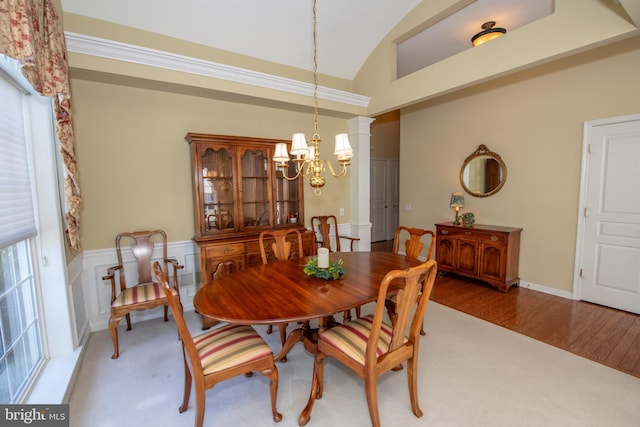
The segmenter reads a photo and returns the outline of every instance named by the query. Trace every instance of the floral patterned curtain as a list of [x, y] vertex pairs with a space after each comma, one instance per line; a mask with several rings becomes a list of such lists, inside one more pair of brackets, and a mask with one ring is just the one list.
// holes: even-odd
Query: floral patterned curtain
[[66, 216], [68, 229], [67, 233], [71, 250], [76, 253], [81, 252], [80, 235], [80, 217], [79, 210], [81, 200], [74, 143], [66, 45], [62, 27], [53, 0], [0, 0], [0, 53], [21, 61], [23, 74], [30, 82], [35, 90], [41, 94], [52, 98], [53, 109], [56, 120], [56, 131], [66, 172], [65, 181], [65, 192], [68, 209]]

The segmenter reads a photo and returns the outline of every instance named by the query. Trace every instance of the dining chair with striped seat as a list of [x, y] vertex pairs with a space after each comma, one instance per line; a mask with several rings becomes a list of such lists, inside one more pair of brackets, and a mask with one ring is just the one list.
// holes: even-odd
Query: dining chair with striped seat
[[182, 305], [174, 296], [166, 275], [159, 263], [155, 262], [153, 266], [154, 273], [161, 285], [175, 319], [182, 345], [185, 378], [183, 400], [178, 412], [183, 413], [188, 409], [192, 384], [195, 384], [196, 406], [195, 427], [202, 427], [204, 419], [206, 391], [221, 382], [234, 377], [257, 371], [269, 379], [270, 385], [271, 408], [274, 421], [278, 422], [283, 419], [276, 407], [278, 384], [278, 371], [275, 365], [273, 353], [268, 345], [252, 326], [246, 325], [230, 324], [210, 330], [193, 338], [183, 317]]
[[[427, 262], [405, 270], [394, 270], [387, 273], [380, 285], [374, 314], [339, 325], [319, 332], [317, 350], [315, 356], [310, 398], [299, 419], [299, 425], [306, 425], [310, 418], [310, 413], [315, 400], [321, 398], [323, 393], [324, 362], [327, 357], [332, 357], [354, 371], [365, 383], [365, 390], [372, 426], [380, 427], [380, 419], [378, 407], [377, 378], [407, 361], [407, 375], [411, 407], [415, 416], [421, 417], [423, 413], [419, 406], [417, 384], [420, 337], [420, 330], [428, 301], [435, 281], [437, 265], [433, 259]], [[396, 307], [397, 319], [393, 326], [384, 322], [385, 308], [385, 301], [390, 292], [396, 293]]]
[[[161, 259], [166, 269], [170, 264], [173, 270], [172, 279], [172, 293], [179, 301], [180, 297], [178, 278], [178, 270], [183, 268], [176, 259], [168, 258], [167, 239], [166, 233], [162, 230], [147, 231], [124, 232], [116, 235], [116, 252], [118, 265], [108, 268], [107, 273], [102, 280], [109, 280], [111, 285], [111, 297], [110, 316], [108, 325], [114, 348], [112, 359], [119, 358], [119, 345], [117, 327], [122, 318], [126, 317], [127, 331], [132, 329], [130, 314], [133, 311], [141, 311], [151, 309], [160, 306], [164, 306], [164, 320], [168, 321], [168, 302], [160, 285], [152, 279], [151, 268], [151, 258]], [[137, 279], [132, 281], [133, 273], [129, 278], [129, 287], [127, 283], [127, 267], [133, 263], [137, 272]], [[155, 250], [158, 245], [159, 251]]]

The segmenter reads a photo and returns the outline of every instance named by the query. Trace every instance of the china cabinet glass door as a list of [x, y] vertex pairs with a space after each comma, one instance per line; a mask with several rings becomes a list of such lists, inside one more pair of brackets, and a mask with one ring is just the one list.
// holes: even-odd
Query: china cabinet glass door
[[225, 148], [207, 148], [202, 156], [203, 193], [205, 228], [205, 232], [217, 232], [234, 231], [235, 227], [234, 214], [235, 216], [235, 203], [233, 183], [233, 158], [232, 153]]
[[270, 208], [271, 204], [269, 182], [269, 155], [264, 148], [253, 149], [249, 148], [242, 153], [241, 161], [242, 189], [242, 212], [244, 229], [249, 230], [253, 228], [269, 227], [271, 223], [271, 217]]
[[[279, 168], [276, 172], [276, 224], [297, 223], [300, 219], [300, 206], [301, 206], [299, 181], [304, 178], [299, 178], [299, 180], [290, 181], [284, 178], [282, 172]], [[288, 176], [294, 176], [296, 171], [294, 162], [289, 162]]]

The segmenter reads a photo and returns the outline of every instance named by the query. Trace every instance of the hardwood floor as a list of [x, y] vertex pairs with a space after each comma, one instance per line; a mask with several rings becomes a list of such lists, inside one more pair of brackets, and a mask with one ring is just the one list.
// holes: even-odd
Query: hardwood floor
[[[438, 276], [431, 296], [431, 300], [570, 352], [640, 378], [640, 315], [622, 311], [581, 301], [576, 301], [520, 287], [513, 288], [506, 294], [484, 283], [450, 274]], [[372, 243], [372, 250], [392, 250], [392, 242]]]
[[640, 315], [630, 313], [586, 302], [572, 300], [520, 287], [513, 288], [506, 294], [484, 283], [448, 274], [438, 277], [431, 296], [431, 300], [538, 340], [640, 378]]

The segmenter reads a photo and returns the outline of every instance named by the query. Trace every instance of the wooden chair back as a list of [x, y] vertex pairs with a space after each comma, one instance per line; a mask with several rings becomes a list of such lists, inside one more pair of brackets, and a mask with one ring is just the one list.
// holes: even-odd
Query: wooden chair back
[[[213, 278], [214, 280], [224, 276], [235, 272], [240, 270], [240, 268], [235, 260], [228, 260], [219, 263], [216, 268], [215, 272], [213, 274]], [[210, 328], [221, 322], [215, 319], [205, 315], [201, 314], [202, 318], [202, 329], [205, 330]]]
[[399, 254], [400, 242], [408, 233], [408, 238], [404, 240], [405, 246], [405, 252], [406, 256], [417, 259], [422, 252], [425, 245], [423, 236], [429, 235], [430, 236], [428, 249], [425, 258], [427, 260], [432, 259], [436, 240], [434, 231], [418, 228], [413, 228], [401, 226], [396, 229], [394, 238], [393, 253]]
[[[266, 230], [259, 235], [259, 243], [263, 264], [267, 264], [269, 261], [269, 252], [268, 254], [265, 244], [265, 240], [272, 239], [275, 241], [271, 244], [271, 247], [273, 254], [277, 260], [282, 260], [299, 258], [303, 258], [304, 256], [302, 236], [298, 229], [286, 228], [288, 229]], [[293, 238], [289, 238], [287, 237], [293, 234]], [[295, 245], [297, 245], [297, 250], [295, 249]]]
[[[354, 242], [361, 240], [358, 238], [354, 238], [340, 235], [338, 229], [337, 217], [333, 215], [324, 215], [322, 216], [313, 216], [311, 219], [311, 227], [314, 232], [318, 232], [321, 238], [322, 239], [316, 241], [320, 247], [324, 247], [333, 252], [341, 252], [341, 239], [347, 239], [350, 243], [350, 250], [354, 252]], [[331, 229], [335, 230], [334, 237], [335, 235], [335, 245], [333, 249], [331, 246]]]
[[[192, 380], [195, 384], [196, 396], [196, 408], [195, 427], [203, 426], [204, 417], [206, 390], [212, 388], [220, 382], [255, 370], [258, 371], [270, 380], [271, 398], [271, 405], [274, 421], [279, 422], [283, 416], [277, 411], [276, 406], [278, 382], [278, 373], [274, 360], [273, 354], [268, 346], [250, 326], [238, 325], [230, 325], [207, 332], [195, 338], [204, 348], [198, 349], [184, 319], [182, 304], [174, 296], [165, 273], [157, 260], [153, 265], [153, 271], [163, 289], [177, 326], [183, 349], [185, 377], [183, 402], [178, 411], [182, 413], [188, 409]], [[244, 351], [255, 352], [258, 346], [263, 347], [262, 356], [249, 356], [243, 357], [239, 351], [232, 363], [225, 362], [220, 366], [218, 359], [228, 360], [227, 348], [233, 355], [233, 345], [239, 346], [238, 342], [244, 340], [254, 340], [256, 345], [251, 344], [243, 347]], [[221, 330], [224, 338], [214, 338]], [[253, 331], [251, 335], [245, 334], [247, 329]], [[207, 363], [206, 372], [203, 360]], [[214, 369], [210, 366], [219, 366]], [[229, 330], [222, 331], [225, 327]], [[235, 333], [238, 337], [234, 338]]]
[[[137, 280], [134, 285], [149, 283], [153, 282], [151, 274], [151, 259], [155, 248], [154, 240], [162, 244], [162, 259], [167, 259], [167, 238], [166, 233], [162, 230], [147, 231], [123, 232], [116, 235], [116, 249], [118, 265], [124, 265], [123, 254], [128, 248], [131, 251], [137, 262]], [[119, 272], [120, 276], [120, 286], [122, 290], [126, 287], [126, 280], [124, 268]]]

